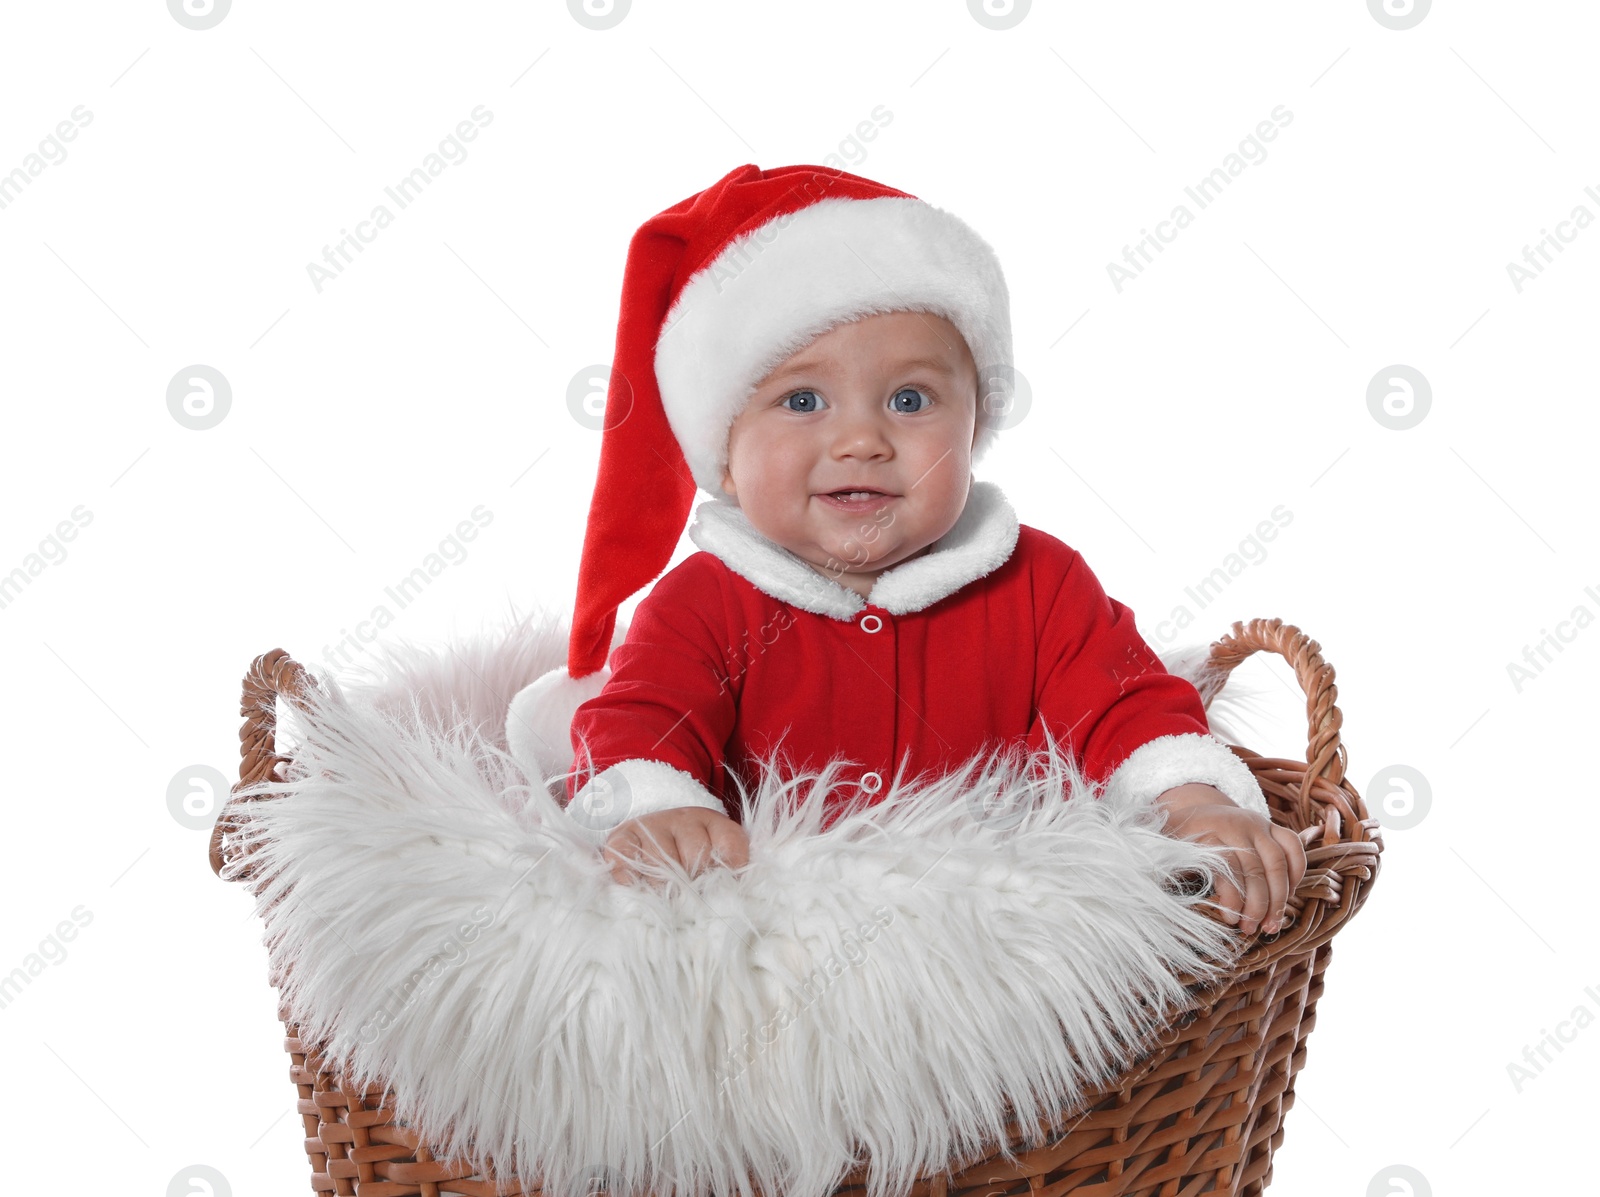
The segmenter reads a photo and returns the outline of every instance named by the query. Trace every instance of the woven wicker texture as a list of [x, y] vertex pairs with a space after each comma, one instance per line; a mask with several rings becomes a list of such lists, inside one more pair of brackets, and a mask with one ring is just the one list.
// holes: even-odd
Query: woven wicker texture
[[[1011, 1121], [1015, 1165], [1000, 1154], [917, 1182], [907, 1197], [1058, 1197], [1180, 1197], [1203, 1193], [1258, 1197], [1266, 1190], [1314, 1020], [1334, 935], [1361, 906], [1380, 867], [1381, 829], [1349, 782], [1333, 671], [1314, 640], [1279, 619], [1240, 622], [1210, 647], [1209, 669], [1197, 686], [1207, 705], [1239, 663], [1258, 651], [1277, 653], [1289, 663], [1306, 695], [1308, 737], [1305, 761], [1270, 758], [1233, 745], [1259, 782], [1275, 822], [1296, 831], [1306, 848], [1307, 870], [1288, 904], [1288, 922], [1277, 935], [1257, 935], [1224, 984], [1207, 988], [1184, 976], [1193, 1001], [1185, 1008], [1166, 1011], [1158, 1034], [1129, 1053], [1137, 1063], [1061, 1117], [1062, 1133], [1035, 1151], [1014, 1151], [1022, 1139]], [[515, 1195], [531, 1191], [463, 1163], [436, 1160], [425, 1136], [397, 1122], [378, 1085], [357, 1093], [327, 1067], [315, 1044], [303, 1043], [285, 1007], [280, 1006], [315, 1192], [374, 1197]], [[282, 649], [275, 649], [254, 660], [243, 682], [240, 787], [270, 778], [288, 758], [276, 751], [276, 699], [293, 700], [312, 680]], [[212, 870], [251, 885], [253, 871], [230, 841], [255, 798], [231, 799], [220, 814], [209, 845]], [[835, 1197], [864, 1195], [864, 1169], [845, 1178]]]

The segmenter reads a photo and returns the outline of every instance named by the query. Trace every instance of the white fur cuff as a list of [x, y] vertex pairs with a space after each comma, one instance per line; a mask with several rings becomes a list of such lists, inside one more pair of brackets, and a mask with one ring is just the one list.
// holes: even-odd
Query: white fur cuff
[[623, 821], [658, 811], [683, 807], [699, 807], [726, 814], [725, 805], [690, 774], [667, 764], [649, 759], [630, 759], [615, 764], [597, 774], [575, 794], [567, 809], [568, 814], [598, 842]]
[[1250, 768], [1222, 742], [1210, 734], [1185, 733], [1161, 736], [1137, 748], [1106, 781], [1107, 794], [1114, 790], [1126, 801], [1142, 802], [1181, 784], [1198, 782], [1215, 786], [1241, 807], [1265, 816], [1269, 814], [1265, 799]]

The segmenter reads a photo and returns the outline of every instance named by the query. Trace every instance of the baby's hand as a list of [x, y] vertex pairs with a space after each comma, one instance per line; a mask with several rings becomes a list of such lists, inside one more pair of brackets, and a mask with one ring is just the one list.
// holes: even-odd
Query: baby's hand
[[741, 825], [723, 814], [706, 808], [690, 806], [663, 810], [626, 820], [610, 832], [603, 847], [602, 858], [610, 862], [613, 879], [624, 885], [642, 876], [629, 862], [633, 860], [675, 861], [686, 869], [690, 876], [697, 876], [713, 863], [713, 853], [728, 867], [738, 868], [748, 863], [748, 836]]
[[1191, 782], [1162, 794], [1157, 801], [1167, 811], [1166, 835], [1235, 849], [1232, 862], [1244, 885], [1245, 894], [1220, 873], [1216, 879], [1216, 899], [1230, 923], [1237, 923], [1242, 932], [1253, 935], [1258, 928], [1270, 934], [1281, 929], [1289, 895], [1295, 891], [1307, 868], [1304, 846], [1294, 832], [1255, 812], [1245, 810], [1212, 786]]

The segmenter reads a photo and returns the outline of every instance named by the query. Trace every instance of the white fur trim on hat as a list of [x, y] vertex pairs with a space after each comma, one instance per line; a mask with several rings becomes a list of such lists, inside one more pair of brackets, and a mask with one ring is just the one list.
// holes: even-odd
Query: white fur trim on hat
[[997, 434], [983, 391], [1009, 385], [1012, 349], [1008, 291], [995, 251], [961, 219], [919, 199], [892, 197], [853, 199], [834, 197], [778, 217], [735, 240], [690, 279], [669, 311], [656, 347], [655, 372], [667, 418], [699, 487], [720, 495], [729, 430], [754, 388], [774, 367], [830, 328], [871, 314], [902, 310], [930, 311], [949, 319], [963, 336], [980, 373], [980, 411], [973, 460], [979, 459]]
[[[571, 736], [571, 724], [578, 707], [600, 693], [612, 675], [608, 665], [580, 679], [572, 679], [565, 664], [546, 671], [514, 694], [508, 706], [505, 725], [507, 750], [530, 779], [539, 779], [559, 801], [565, 801], [565, 777], [572, 771], [575, 758]], [[625, 641], [629, 625], [620, 618], [614, 624], [611, 651]]]
[[555, 775], [563, 776], [572, 769], [574, 757], [571, 741], [571, 721], [578, 707], [599, 694], [611, 675], [608, 666], [577, 680], [571, 679], [566, 666], [562, 665], [545, 673], [516, 693], [509, 704], [505, 728], [508, 750], [530, 777], [548, 783]]

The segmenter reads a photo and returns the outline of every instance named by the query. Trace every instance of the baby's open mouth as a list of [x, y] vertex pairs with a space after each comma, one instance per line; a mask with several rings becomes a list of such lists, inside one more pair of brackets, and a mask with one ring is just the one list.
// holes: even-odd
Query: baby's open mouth
[[873, 489], [856, 489], [820, 493], [816, 497], [821, 499], [828, 505], [842, 510], [859, 512], [874, 509], [897, 497], [887, 492]]

